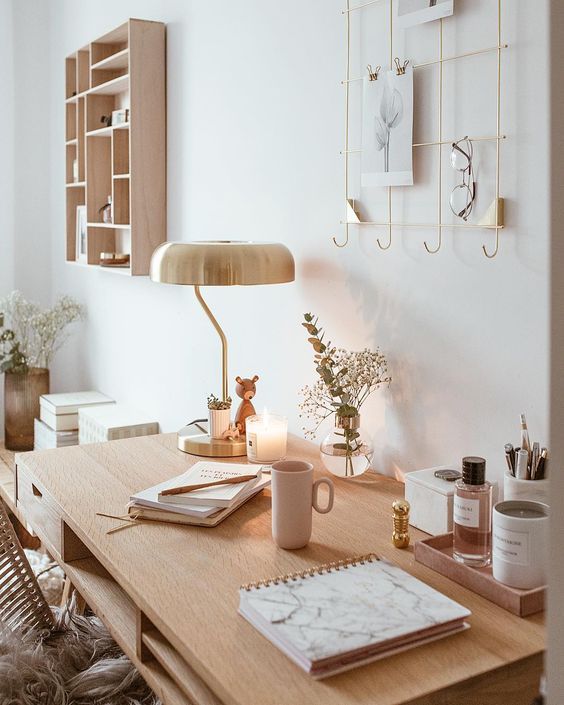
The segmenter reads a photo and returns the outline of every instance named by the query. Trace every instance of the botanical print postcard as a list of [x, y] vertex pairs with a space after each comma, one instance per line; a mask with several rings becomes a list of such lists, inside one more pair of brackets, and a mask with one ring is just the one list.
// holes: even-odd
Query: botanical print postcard
[[361, 182], [362, 187], [413, 185], [412, 153], [413, 111], [413, 70], [408, 65], [404, 74], [398, 75], [394, 69], [380, 75], [376, 81], [365, 77], [364, 84], [362, 135]]

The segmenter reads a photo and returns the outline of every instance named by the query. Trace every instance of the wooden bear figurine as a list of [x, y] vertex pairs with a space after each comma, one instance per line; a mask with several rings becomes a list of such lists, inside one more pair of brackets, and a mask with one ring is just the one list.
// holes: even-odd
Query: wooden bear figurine
[[236, 387], [236, 393], [242, 400], [235, 417], [235, 424], [240, 433], [243, 434], [246, 432], [246, 419], [251, 416], [256, 414], [255, 408], [251, 402], [256, 393], [256, 388], [255, 384], [260, 378], [256, 375], [252, 379], [246, 378], [244, 379], [239, 376], [236, 377], [237, 386]]

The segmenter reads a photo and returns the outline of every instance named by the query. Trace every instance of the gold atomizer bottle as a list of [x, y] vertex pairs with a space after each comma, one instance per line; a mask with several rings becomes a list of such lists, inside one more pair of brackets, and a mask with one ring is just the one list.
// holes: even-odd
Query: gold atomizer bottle
[[393, 515], [393, 528], [392, 541], [394, 546], [398, 548], [407, 548], [410, 542], [409, 529], [409, 517], [410, 505], [407, 500], [399, 499], [401, 500], [396, 500], [392, 503]]

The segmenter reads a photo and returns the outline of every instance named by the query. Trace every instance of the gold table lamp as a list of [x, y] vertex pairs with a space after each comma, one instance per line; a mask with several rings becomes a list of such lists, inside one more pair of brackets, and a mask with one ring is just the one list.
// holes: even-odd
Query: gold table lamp
[[[157, 247], [151, 258], [150, 277], [154, 282], [194, 286], [196, 297], [220, 337], [222, 348], [222, 394], [224, 401], [228, 396], [228, 346], [226, 336], [202, 296], [200, 286], [220, 286], [274, 284], [295, 281], [295, 266], [293, 256], [287, 247], [279, 243], [243, 241], [193, 241], [189, 242], [168, 242]], [[178, 431], [178, 447], [185, 452], [210, 457], [234, 457], [246, 454], [245, 437], [232, 440], [212, 439], [199, 424], [195, 423]]]

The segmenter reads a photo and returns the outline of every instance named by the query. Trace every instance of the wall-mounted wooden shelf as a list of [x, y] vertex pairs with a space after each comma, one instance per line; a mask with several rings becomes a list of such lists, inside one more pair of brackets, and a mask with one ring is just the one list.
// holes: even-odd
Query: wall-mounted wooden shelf
[[129, 59], [129, 49], [126, 48], [105, 58], [90, 67], [94, 70], [104, 69], [106, 70], [122, 68], [127, 68]]
[[[86, 207], [87, 252], [85, 265], [99, 268], [100, 253], [106, 251], [125, 252], [130, 255], [131, 267], [116, 269], [100, 267], [124, 275], [147, 275], [152, 251], [166, 239], [166, 112], [165, 25], [158, 22], [132, 19], [66, 58], [66, 118], [66, 260], [77, 263], [77, 207]], [[104, 121], [114, 110], [129, 109], [129, 122], [106, 126]], [[112, 202], [112, 223], [101, 223], [101, 209], [108, 201], [109, 196]]]

